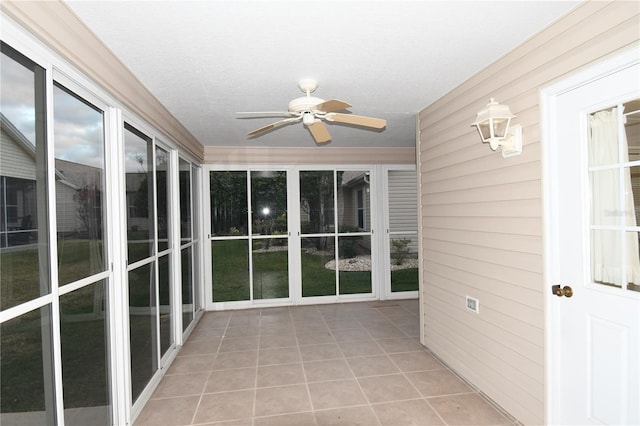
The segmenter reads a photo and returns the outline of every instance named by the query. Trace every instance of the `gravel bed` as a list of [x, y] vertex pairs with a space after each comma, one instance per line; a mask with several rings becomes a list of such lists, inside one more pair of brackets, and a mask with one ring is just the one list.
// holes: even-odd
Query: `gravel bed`
[[[371, 271], [371, 260], [370, 256], [357, 256], [349, 259], [339, 259], [339, 271]], [[391, 264], [391, 270], [414, 268], [418, 268], [418, 259], [406, 259], [401, 266], [394, 263]], [[331, 260], [325, 264], [325, 269], [335, 270], [336, 264], [335, 260]]]

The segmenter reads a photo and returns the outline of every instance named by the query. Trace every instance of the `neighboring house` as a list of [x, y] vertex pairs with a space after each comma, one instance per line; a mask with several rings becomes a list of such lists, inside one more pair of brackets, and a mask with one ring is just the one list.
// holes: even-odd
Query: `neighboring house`
[[338, 206], [341, 207], [338, 213], [338, 223], [350, 227], [354, 232], [357, 227], [357, 231], [366, 231], [371, 229], [370, 216], [371, 218], [370, 203], [370, 188], [369, 173], [361, 171], [345, 171], [340, 173], [341, 177], [339, 181], [338, 196]]
[[[2, 175], [0, 179], [1, 204], [0, 213], [0, 247], [4, 247], [34, 243], [37, 239], [37, 228], [38, 214], [36, 202], [36, 147], [0, 112], [1, 128], [0, 156]], [[74, 184], [74, 178], [78, 179], [80, 175], [86, 174], [88, 167], [70, 162], [56, 160], [56, 178], [57, 232], [62, 233], [73, 233], [80, 232], [83, 228], [82, 222], [78, 215], [78, 201], [75, 196], [81, 186], [77, 180]]]

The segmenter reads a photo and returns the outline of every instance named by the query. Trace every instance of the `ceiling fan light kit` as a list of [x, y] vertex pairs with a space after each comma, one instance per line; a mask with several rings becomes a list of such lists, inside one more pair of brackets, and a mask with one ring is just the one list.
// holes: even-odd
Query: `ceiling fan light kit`
[[[248, 133], [248, 137], [255, 137], [284, 125], [300, 121], [307, 127], [317, 144], [331, 142], [331, 137], [323, 121], [346, 124], [383, 130], [386, 126], [386, 120], [377, 118], [353, 115], [349, 113], [335, 112], [345, 110], [352, 105], [337, 99], [324, 100], [310, 95], [319, 86], [315, 79], [303, 79], [298, 82], [298, 87], [307, 95], [291, 100], [288, 105], [288, 110], [277, 114], [285, 117], [289, 117], [259, 128]], [[251, 114], [256, 117], [265, 116], [274, 116], [273, 112], [257, 112], [253, 113], [238, 113], [242, 114]]]

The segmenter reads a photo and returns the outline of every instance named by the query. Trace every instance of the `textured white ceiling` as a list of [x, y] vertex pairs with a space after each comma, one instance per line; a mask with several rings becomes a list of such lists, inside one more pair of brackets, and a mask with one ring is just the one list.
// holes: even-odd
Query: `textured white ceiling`
[[300, 122], [248, 140], [246, 133], [278, 119], [274, 118], [237, 119], [236, 111], [286, 111], [289, 100], [302, 95], [296, 84], [300, 78], [316, 78], [320, 84], [314, 95], [325, 99], [336, 98], [351, 103], [354, 114], [385, 118], [388, 122], [386, 130], [378, 132], [335, 124], [327, 125], [333, 137], [332, 146], [414, 146], [416, 113], [566, 13], [579, 2], [573, 1], [284, 1], [68, 1], [68, 5], [203, 145], [232, 146], [314, 146], [313, 139]]

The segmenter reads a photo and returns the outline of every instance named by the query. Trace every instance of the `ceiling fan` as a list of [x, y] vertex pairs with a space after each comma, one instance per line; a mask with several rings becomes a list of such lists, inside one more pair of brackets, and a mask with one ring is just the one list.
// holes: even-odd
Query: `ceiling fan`
[[382, 119], [337, 112], [352, 106], [348, 103], [335, 99], [326, 100], [309, 95], [318, 87], [317, 81], [312, 79], [303, 79], [298, 82], [298, 87], [307, 95], [289, 101], [288, 111], [276, 112], [241, 112], [237, 114], [250, 114], [256, 116], [283, 116], [288, 117], [247, 133], [249, 137], [255, 137], [284, 125], [301, 121], [310, 132], [316, 143], [320, 144], [331, 141], [331, 136], [323, 121], [347, 124], [378, 129], [383, 129], [386, 125], [386, 120]]

